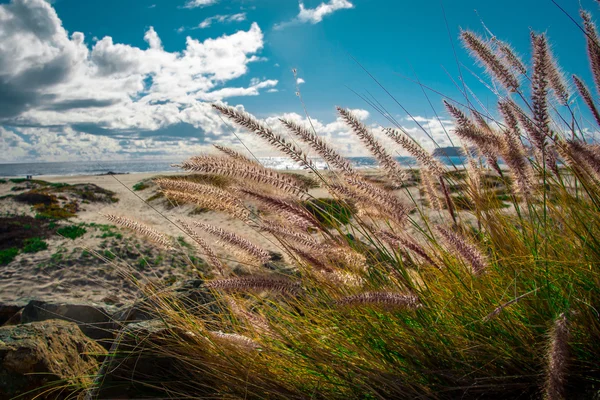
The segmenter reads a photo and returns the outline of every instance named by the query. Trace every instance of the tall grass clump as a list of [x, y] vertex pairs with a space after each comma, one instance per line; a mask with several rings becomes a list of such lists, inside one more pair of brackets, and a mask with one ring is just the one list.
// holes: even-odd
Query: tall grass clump
[[[225, 189], [159, 182], [168, 197], [199, 203], [242, 220], [260, 235], [268, 235], [284, 253], [285, 270], [269, 268], [268, 254], [251, 240], [219, 227], [181, 222], [185, 231], [197, 242], [218, 272], [217, 278], [204, 277], [204, 287], [218, 298], [217, 312], [200, 317], [157, 290], [155, 304], [166, 329], [160, 342], [145, 344], [176, 360], [180, 380], [159, 383], [170, 395], [192, 398], [370, 399], [591, 398], [600, 394], [600, 146], [588, 142], [589, 131], [598, 128], [596, 97], [580, 77], [567, 82], [560, 71], [544, 34], [531, 34], [532, 63], [527, 69], [510, 47], [497, 39], [485, 40], [472, 31], [462, 31], [462, 42], [500, 88], [495, 110], [484, 110], [446, 100], [447, 111], [454, 119], [454, 132], [465, 147], [474, 148], [476, 154], [466, 153], [465, 169], [457, 171], [442, 165], [406, 133], [388, 128], [386, 134], [418, 161], [428, 206], [419, 200], [419, 191], [404, 185], [408, 175], [369, 129], [348, 110], [340, 107], [337, 112], [377, 160], [391, 185], [379, 183], [357, 170], [309, 126], [282, 120], [286, 133], [277, 133], [254, 117], [220, 103], [215, 109], [317, 175], [331, 200], [316, 199], [292, 177], [272, 171], [235, 152], [220, 147], [221, 155], [202, 155], [181, 163], [185, 171], [228, 176], [234, 182]], [[199, 238], [192, 224], [244, 252], [254, 274], [236, 276], [226, 260], [219, 260], [209, 241]], [[596, 86], [600, 88], [600, 44], [592, 18], [583, 12], [589, 58]], [[589, 109], [592, 125], [584, 127], [571, 106], [578, 95]], [[306, 151], [307, 146], [325, 160], [331, 169], [318, 172]], [[114, 216], [112, 220], [164, 241], [157, 233]], [[456, 207], [458, 198], [469, 203], [468, 209]], [[500, 195], [511, 207], [498, 207]]]

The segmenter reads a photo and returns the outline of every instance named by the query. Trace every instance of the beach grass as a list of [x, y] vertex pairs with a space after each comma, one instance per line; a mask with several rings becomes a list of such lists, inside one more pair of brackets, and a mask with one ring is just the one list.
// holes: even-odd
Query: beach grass
[[[184, 241], [196, 244], [213, 273], [199, 276], [218, 301], [208, 307], [202, 303], [187, 309], [159, 288], [147, 288], [165, 328], [158, 342], [146, 341], [146, 351], [172, 358], [179, 379], [146, 383], [181, 398], [382, 399], [595, 398], [600, 392], [600, 148], [589, 140], [568, 100], [577, 95], [568, 89], [574, 85], [594, 118], [589, 129], [598, 129], [600, 116], [585, 84], [577, 77], [570, 86], [557, 67], [545, 35], [532, 33], [532, 67], [528, 70], [507, 45], [464, 30], [461, 37], [465, 46], [485, 69], [501, 92], [494, 111], [446, 99], [445, 106], [455, 125], [454, 133], [464, 145], [476, 149], [459, 169], [443, 166], [405, 132], [395, 128], [384, 132], [420, 163], [418, 182], [398, 163], [370, 129], [348, 110], [340, 107], [337, 113], [377, 160], [383, 174], [374, 180], [356, 169], [310, 127], [283, 120], [288, 135], [282, 135], [244, 111], [221, 104], [214, 106], [223, 116], [253, 133], [312, 173], [329, 198], [314, 198], [305, 179], [270, 170], [234, 150], [219, 148], [222, 154], [192, 157], [179, 166], [199, 178], [187, 181], [158, 179], [154, 182], [166, 198], [228, 215], [252, 227], [256, 235], [271, 235], [291, 269], [273, 270], [252, 238], [188, 219], [176, 222], [185, 234]], [[582, 13], [595, 84], [600, 91], [600, 40], [590, 16]], [[176, 243], [156, 229], [126, 218], [109, 216], [110, 222], [124, 226], [169, 249]], [[226, 241], [236, 261], [251, 268], [252, 273], [240, 276], [200, 233]], [[299, 144], [304, 143], [328, 163], [328, 172], [318, 170]]]

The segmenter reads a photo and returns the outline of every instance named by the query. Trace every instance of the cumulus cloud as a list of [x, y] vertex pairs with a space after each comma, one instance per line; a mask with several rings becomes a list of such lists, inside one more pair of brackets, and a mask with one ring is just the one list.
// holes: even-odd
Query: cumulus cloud
[[328, 2], [324, 2], [314, 8], [306, 8], [303, 2], [299, 2], [299, 13], [294, 19], [275, 25], [275, 29], [282, 29], [289, 26], [307, 23], [316, 24], [322, 21], [324, 17], [333, 13], [339, 10], [352, 8], [355, 6], [348, 0], [331, 0]]
[[[262, 29], [254, 22], [248, 29], [202, 41], [187, 37], [182, 52], [169, 52], [164, 49], [159, 32], [151, 27], [143, 34], [145, 45], [138, 47], [115, 42], [109, 35], [87, 45], [83, 33], [66, 31], [51, 4], [44, 0], [13, 0], [0, 6], [0, 162], [122, 159], [144, 156], [185, 157], [206, 150], [214, 143], [229, 145], [237, 142], [237, 136], [259, 156], [269, 156], [275, 154], [261, 139], [233, 125], [225, 125], [220, 117], [213, 111], [209, 102], [219, 101], [277, 91], [277, 81], [266, 77], [250, 79], [247, 86], [237, 84], [233, 88], [230, 83], [248, 75], [250, 64], [264, 60], [260, 55], [264, 42]], [[364, 147], [339, 118], [331, 122], [312, 120], [317, 132], [333, 143], [343, 154], [351, 156], [368, 155]], [[443, 128], [448, 129], [448, 121], [420, 119], [420, 123], [443, 145], [448, 144]], [[283, 117], [306, 123], [306, 119], [297, 113], [270, 116], [265, 122], [284, 132], [277, 119]], [[429, 148], [433, 147], [416, 125], [406, 121], [406, 129]], [[371, 125], [369, 113], [364, 110], [354, 110], [358, 117]], [[371, 126], [379, 138], [384, 136], [376, 125]], [[321, 18], [328, 13], [321, 11]]]
[[202, 95], [201, 99], [206, 101], [210, 101], [212, 102], [222, 100], [226, 98], [244, 96], [256, 96], [260, 94], [259, 89], [272, 88], [277, 85], [278, 81], [276, 80], [267, 80], [255, 83], [250, 86], [246, 88], [241, 87], [235, 88], [225, 88], [210, 92]]
[[216, 4], [220, 0], [188, 0], [184, 6], [184, 8], [199, 8], [208, 6]]
[[151, 26], [144, 36], [144, 40], [147, 42], [151, 49], [160, 50], [162, 50], [162, 43], [156, 32], [152, 26]]
[[[103, 37], [88, 47], [81, 32], [68, 33], [50, 3], [43, 0], [14, 0], [10, 3], [0, 5], [0, 114], [0, 126], [25, 126], [52, 127], [62, 132], [69, 132], [71, 138], [78, 133], [112, 137], [119, 132], [133, 139], [142, 132], [147, 136], [162, 136], [167, 129], [170, 136], [187, 135], [171, 127], [184, 125], [195, 128], [195, 134], [200, 137], [222, 134], [225, 130], [220, 120], [206, 101], [223, 100], [229, 97], [254, 96], [277, 85], [277, 81], [271, 79], [253, 80], [248, 87], [226, 87], [229, 81], [242, 77], [248, 73], [250, 64], [264, 60], [259, 54], [263, 47], [263, 32], [255, 22], [246, 30], [200, 41], [187, 36], [182, 52], [169, 52], [164, 49], [158, 32], [151, 26], [143, 35], [147, 46], [138, 47], [114, 42], [110, 36]], [[10, 135], [12, 144], [20, 143], [5, 128], [2, 132], [3, 145], [8, 147], [6, 139]], [[0, 160], [4, 159], [7, 153], [1, 153]], [[27, 132], [19, 127], [19, 132]]]
[[214, 22], [220, 23], [224, 23], [241, 22], [246, 20], [246, 13], [239, 13], [235, 14], [221, 15], [216, 15], [212, 17], [208, 17], [199, 24], [197, 28], [200, 29], [204, 29], [210, 27]]

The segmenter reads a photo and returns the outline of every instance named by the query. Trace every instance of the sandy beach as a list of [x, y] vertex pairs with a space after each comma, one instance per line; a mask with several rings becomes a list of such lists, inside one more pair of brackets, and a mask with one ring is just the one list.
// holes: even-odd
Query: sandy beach
[[[63, 301], [74, 301], [121, 303], [133, 300], [138, 290], [124, 277], [133, 272], [139, 273], [135, 265], [127, 265], [138, 261], [134, 253], [128, 260], [121, 260], [117, 257], [104, 257], [103, 252], [110, 251], [119, 254], [124, 246], [130, 247], [148, 260], [151, 267], [140, 273], [145, 279], [160, 282], [194, 278], [198, 276], [193, 269], [182, 266], [174, 267], [167, 261], [153, 263], [151, 258], [165, 260], [172, 256], [182, 258], [181, 263], [192, 254], [201, 259], [202, 255], [197, 249], [181, 248], [171, 252], [157, 251], [153, 244], [125, 229], [115, 228], [126, 240], [125, 245], [115, 238], [103, 239], [101, 232], [94, 231], [89, 224], [110, 224], [102, 215], [109, 214], [127, 217], [146, 224], [175, 239], [186, 235], [171, 222], [183, 217], [228, 229], [248, 238], [258, 245], [268, 250], [281, 252], [276, 241], [251, 227], [222, 213], [206, 212], [192, 216], [187, 215], [194, 207], [184, 206], [168, 209], [156, 201], [149, 205], [144, 201], [154, 193], [153, 189], [133, 191], [132, 187], [139, 182], [157, 175], [155, 172], [117, 175], [43, 176], [38, 178], [54, 184], [93, 184], [113, 192], [118, 199], [116, 203], [96, 203], [82, 204], [76, 216], [59, 224], [64, 225], [84, 225], [89, 233], [73, 240], [56, 235], [46, 239], [48, 249], [32, 253], [20, 252], [12, 262], [0, 268], [0, 301], [26, 302], [32, 299]], [[18, 203], [11, 198], [3, 198], [0, 202], [0, 212], [4, 215], [21, 215], [34, 217], [35, 213], [30, 205]], [[199, 234], [214, 245], [218, 255], [231, 261], [231, 252], [217, 243], [214, 236]], [[0, 184], [0, 196], [14, 195], [23, 191], [10, 190], [18, 186], [10, 181]], [[58, 259], [64, 252], [69, 258], [45, 267], [47, 260]], [[252, 268], [252, 266], [229, 262], [232, 268]], [[81, 254], [92, 253], [82, 259]], [[176, 173], [158, 174], [161, 175], [176, 175]]]
[[[89, 232], [73, 240], [56, 235], [47, 238], [48, 249], [32, 253], [20, 252], [11, 263], [0, 268], [0, 300], [25, 301], [32, 299], [51, 299], [63, 301], [76, 299], [95, 302], [126, 302], [134, 299], [138, 290], [127, 277], [133, 273], [153, 282], [171, 282], [198, 277], [193, 265], [185, 266], [190, 258], [203, 259], [203, 254], [188, 237], [188, 247], [180, 247], [170, 252], [157, 249], [153, 244], [126, 229], [114, 227], [109, 233], [123, 238], [107, 237], [106, 226], [110, 224], [103, 215], [108, 214], [130, 218], [152, 227], [172, 238], [174, 243], [178, 243], [177, 239], [188, 236], [173, 223], [181, 218], [221, 227], [244, 237], [266, 250], [282, 254], [286, 253], [274, 237], [224, 213], [210, 211], [191, 214], [195, 207], [188, 205], [169, 207], [161, 200], [145, 201], [157, 193], [156, 186], [152, 184], [143, 190], [134, 190], [135, 185], [159, 175], [177, 176], [186, 174], [178, 172], [162, 173], [137, 173], [113, 175], [46, 176], [34, 177], [53, 185], [67, 184], [73, 187], [92, 184], [113, 192], [118, 202], [81, 202], [75, 217], [58, 223], [62, 225], [81, 225]], [[11, 196], [24, 192], [24, 188], [6, 178], [6, 183], [0, 184], [0, 212], [5, 215], [15, 215], [36, 216], [32, 206], [15, 201]], [[224, 246], [212, 236], [203, 232], [198, 234], [213, 246], [218, 256], [223, 258], [231, 269], [242, 274], [256, 271], [259, 267], [237, 262], [232, 257], [231, 249]], [[320, 186], [309, 190], [310, 197], [318, 198], [330, 197], [329, 192]], [[409, 189], [414, 199], [421, 199], [418, 188], [414, 186]], [[140, 270], [139, 265], [143, 257], [151, 267]], [[373, 170], [366, 173], [374, 178], [380, 177], [380, 171]], [[309, 177], [308, 172], [292, 171]], [[180, 260], [168, 262], [169, 258]]]

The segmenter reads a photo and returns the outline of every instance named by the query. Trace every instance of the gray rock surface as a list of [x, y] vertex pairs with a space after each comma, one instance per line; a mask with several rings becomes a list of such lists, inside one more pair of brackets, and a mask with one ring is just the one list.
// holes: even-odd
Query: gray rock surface
[[56, 319], [68, 321], [76, 323], [84, 334], [95, 340], [101, 340], [112, 339], [115, 334], [114, 330], [115, 326], [111, 315], [117, 310], [113, 307], [102, 305], [53, 302], [48, 302], [36, 300], [32, 300], [23, 308], [21, 318], [21, 323], [26, 323]]
[[5, 302], [0, 305], [0, 326], [4, 325], [8, 321], [21, 311], [25, 305], [25, 303], [13, 302]]
[[96, 356], [106, 352], [103, 348], [83, 334], [75, 323], [58, 320], [50, 320], [21, 325], [0, 327], [0, 399], [10, 399], [19, 395], [24, 399], [32, 398], [41, 399], [62, 399], [71, 396], [91, 384], [90, 376], [96, 373], [98, 366]]

